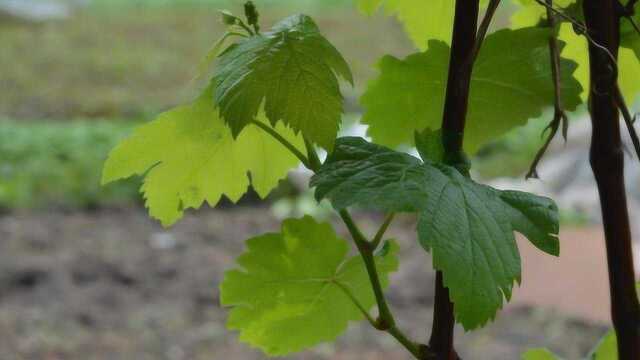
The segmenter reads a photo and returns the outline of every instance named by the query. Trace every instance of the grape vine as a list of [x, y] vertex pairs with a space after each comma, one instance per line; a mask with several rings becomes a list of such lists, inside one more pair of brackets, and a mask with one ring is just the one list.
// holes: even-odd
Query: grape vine
[[[300, 163], [313, 174], [311, 182], [317, 200], [329, 199], [348, 232], [359, 255], [348, 256], [350, 245], [327, 223], [319, 223], [310, 217], [284, 220], [280, 232], [263, 234], [247, 240], [247, 250], [237, 258], [237, 268], [228, 270], [220, 287], [222, 305], [229, 308], [228, 328], [239, 332], [239, 339], [271, 355], [287, 355], [339, 337], [351, 321], [367, 320], [374, 328], [390, 335], [416, 359], [458, 360], [452, 331], [456, 322], [469, 331], [482, 327], [495, 318], [521, 280], [521, 262], [514, 232], [520, 233], [541, 251], [555, 257], [560, 255], [558, 206], [551, 199], [524, 192], [498, 190], [472, 180], [469, 159], [481, 146], [553, 108], [548, 134], [526, 177], [538, 177], [537, 165], [559, 129], [566, 139], [570, 115], [589, 100], [594, 128], [592, 160], [602, 199], [612, 287], [614, 328], [591, 355], [595, 359], [640, 359], [640, 311], [634, 285], [629, 220], [625, 204], [619, 122], [620, 111], [640, 157], [640, 142], [633, 127], [634, 117], [625, 103], [640, 92], [640, 38], [634, 0], [621, 4], [614, 0], [519, 0], [510, 28], [493, 30], [492, 24], [501, 0], [357, 0], [358, 7], [368, 15], [382, 8], [399, 19], [419, 50], [401, 59], [388, 55], [377, 61], [378, 76], [370, 80], [361, 101], [371, 142], [359, 137], [338, 137], [344, 109], [341, 86], [355, 83], [348, 64], [309, 15], [295, 14], [264, 30], [258, 10], [251, 0], [245, 3], [243, 17], [224, 10], [220, 15], [227, 28], [203, 60], [197, 79], [206, 79], [209, 84], [197, 99], [167, 112], [137, 130], [114, 149], [104, 165], [103, 184], [134, 175], [145, 177], [141, 190], [150, 214], [167, 227], [180, 220], [186, 210], [217, 204], [223, 196], [235, 202], [251, 187], [263, 198]], [[399, 268], [398, 243], [384, 235], [398, 212], [418, 216], [417, 241], [431, 255], [436, 272], [434, 319], [430, 340], [412, 339], [399, 327], [385, 293], [390, 274]], [[354, 206], [387, 214], [375, 236], [364, 235], [348, 210]], [[534, 349], [522, 355], [525, 360], [557, 359], [545, 349]], [[402, 144], [416, 147], [419, 157], [395, 150]], [[318, 147], [329, 153], [321, 161]]]

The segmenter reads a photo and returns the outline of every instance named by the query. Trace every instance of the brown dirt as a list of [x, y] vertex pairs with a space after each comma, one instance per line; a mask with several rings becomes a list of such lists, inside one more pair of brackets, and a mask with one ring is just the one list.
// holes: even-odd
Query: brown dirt
[[542, 254], [526, 240], [518, 239], [523, 261], [523, 277], [522, 286], [515, 291], [514, 305], [524, 304], [556, 309], [565, 314], [605, 324], [610, 321], [609, 306], [609, 294], [605, 246], [601, 227], [592, 227], [588, 228], [563, 230], [561, 234], [561, 256], [557, 258]]
[[[87, 213], [8, 214], [0, 217], [0, 360], [115, 359], [264, 359], [263, 355], [237, 342], [235, 335], [224, 330], [225, 311], [219, 307], [217, 285], [224, 271], [242, 250], [244, 238], [278, 228], [278, 223], [267, 209], [242, 207], [231, 210], [209, 210], [188, 216], [171, 230], [164, 230], [137, 208]], [[556, 264], [552, 258], [540, 256], [524, 246], [523, 254], [525, 269], [524, 288], [516, 293], [515, 303], [499, 314], [498, 320], [482, 330], [466, 334], [458, 328], [458, 348], [465, 359], [518, 359], [521, 352], [528, 347], [548, 346], [572, 360], [582, 356], [605, 330], [603, 326], [565, 314], [583, 315], [591, 309], [592, 294], [568, 288], [566, 281], [580, 283], [579, 289], [602, 283], [601, 275], [589, 261], [593, 256], [586, 239], [597, 238], [594, 230], [571, 230], [563, 234], [564, 250], [568, 260], [561, 264], [571, 267], [572, 273]], [[400, 326], [416, 338], [425, 339], [431, 323], [433, 274], [429, 258], [414, 241], [415, 220], [408, 217], [396, 220], [390, 233], [402, 244], [401, 269], [394, 277], [389, 296]], [[355, 324], [336, 344], [326, 344], [289, 359], [336, 359], [340, 360], [409, 359], [390, 337], [372, 331], [367, 324]], [[365, 214], [357, 219], [371, 232], [380, 217]], [[527, 304], [557, 305], [558, 310], [534, 308]]]

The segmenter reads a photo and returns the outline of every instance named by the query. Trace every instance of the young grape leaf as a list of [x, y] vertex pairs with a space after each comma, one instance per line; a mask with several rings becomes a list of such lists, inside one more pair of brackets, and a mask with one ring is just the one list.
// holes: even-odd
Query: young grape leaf
[[[618, 351], [617, 336], [615, 330], [609, 330], [605, 335], [598, 343], [595, 347], [591, 352], [588, 358], [591, 360], [618, 360]], [[636, 283], [636, 293], [640, 295], [640, 283]]]
[[[513, 28], [519, 28], [537, 26], [542, 21], [546, 19], [547, 12], [545, 7], [540, 4], [535, 0], [518, 0], [513, 2], [521, 7], [511, 16], [511, 21]], [[571, 13], [572, 8], [566, 9], [575, 4], [576, 0], [554, 0], [552, 5], [556, 8], [563, 9], [563, 12], [570, 16], [575, 15]], [[558, 16], [556, 17], [558, 21], [566, 20]]]
[[[520, 28], [524, 27], [535, 26], [542, 20], [546, 19], [546, 9], [534, 0], [518, 0], [521, 6], [519, 10], [515, 12], [511, 19], [513, 28]], [[640, 23], [640, 14], [636, 11], [630, 19], [622, 18], [620, 24], [620, 43], [621, 47], [633, 50], [637, 57], [640, 57], [640, 35], [631, 22]], [[563, 13], [570, 17], [575, 21], [584, 23], [583, 4], [583, 0], [554, 0], [554, 6], [561, 9]], [[566, 22], [569, 26], [567, 17], [556, 16], [557, 21]]]
[[[539, 117], [545, 107], [552, 106], [554, 97], [553, 84], [549, 58], [548, 41], [550, 33], [548, 29], [528, 28], [517, 30], [501, 30], [487, 36], [473, 71], [464, 146], [467, 153], [474, 153], [480, 146], [513, 128], [525, 124], [529, 119]], [[414, 131], [426, 128], [439, 129], [441, 125], [450, 49], [444, 42], [432, 41], [428, 51], [411, 55], [403, 60], [390, 56], [383, 57], [379, 63], [380, 76], [371, 82], [361, 100], [365, 111], [362, 122], [369, 125], [368, 133], [376, 142], [393, 147], [410, 142]], [[571, 76], [577, 66], [572, 61], [561, 60], [563, 103], [567, 110], [574, 110], [581, 101], [579, 95], [582, 90], [579, 83]]]
[[[577, 66], [574, 76], [581, 84], [584, 90], [581, 95], [585, 102], [588, 97], [589, 81], [589, 58], [587, 45], [587, 41], [583, 36], [575, 34], [570, 24], [562, 24], [558, 37], [568, 45], [562, 50], [562, 56], [576, 62]], [[637, 98], [640, 91], [640, 62], [637, 56], [632, 50], [625, 48], [620, 48], [618, 58], [618, 69], [619, 73], [618, 82], [622, 93], [630, 104]]]
[[630, 19], [625, 18], [621, 19], [620, 32], [620, 45], [625, 48], [632, 50], [638, 59], [640, 59], [640, 34], [637, 29], [633, 26], [632, 21], [637, 25], [640, 24], [640, 12], [636, 11]]
[[[278, 142], [256, 126], [249, 127], [234, 140], [229, 129], [219, 117], [211, 102], [212, 91], [210, 87], [193, 103], [175, 108], [159, 116], [156, 120], [141, 126], [127, 139], [123, 141], [112, 150], [104, 166], [102, 184], [136, 175], [145, 176], [142, 190], [151, 216], [160, 220], [165, 227], [171, 225], [181, 218], [185, 209], [200, 207], [205, 200], [212, 206], [216, 205], [223, 194], [235, 202], [246, 192], [250, 183], [260, 196], [266, 196], [299, 160]], [[303, 140], [280, 124], [275, 130], [299, 148], [303, 147]]]
[[[429, 40], [440, 40], [448, 43], [451, 41], [455, 8], [455, 1], [449, 0], [431, 0], [427, 1], [421, 0], [358, 0], [358, 6], [361, 12], [371, 15], [377, 11], [380, 7], [384, 7], [387, 14], [395, 14], [398, 19], [403, 23], [406, 31], [414, 43], [416, 47], [422, 50], [426, 50], [429, 45]], [[481, 5], [485, 6], [488, 0], [481, 0]]]
[[311, 181], [311, 186], [316, 186], [316, 199], [329, 198], [336, 209], [357, 205], [388, 212], [415, 212], [419, 213], [418, 238], [424, 248], [432, 253], [435, 268], [443, 272], [445, 285], [449, 288], [457, 319], [468, 330], [482, 325], [494, 317], [498, 309], [503, 306], [503, 297], [510, 298], [514, 280], [520, 282], [520, 259], [513, 232], [520, 232], [541, 250], [558, 256], [558, 209], [552, 200], [526, 193], [511, 191], [500, 191], [477, 183], [459, 173], [455, 168], [426, 160], [422, 162], [413, 156], [370, 143], [358, 137], [338, 138], [335, 149]]
[[[619, 51], [618, 68], [620, 75], [618, 79], [621, 91], [629, 103], [633, 102], [640, 92], [640, 37], [627, 19], [621, 19], [621, 47]], [[587, 40], [584, 36], [576, 34], [571, 24], [564, 21], [560, 27], [558, 38], [566, 44], [562, 51], [561, 56], [578, 64], [573, 76], [581, 85], [583, 90], [581, 94], [582, 101], [586, 102], [588, 97], [589, 83], [589, 69]], [[522, 7], [511, 17], [511, 26], [515, 29], [534, 26], [546, 16], [546, 9], [533, 0], [520, 0]], [[553, 3], [567, 10], [563, 11], [577, 20], [583, 21], [580, 2], [575, 0], [558, 0]], [[634, 16], [635, 21], [640, 22], [640, 13], [636, 12]], [[557, 17], [560, 21], [564, 19]]]
[[537, 348], [539, 349], [533, 349], [529, 350], [523, 354], [521, 359], [524, 360], [561, 360], [561, 359], [551, 352], [549, 350], [541, 348]]
[[432, 0], [428, 1], [420, 0], [358, 0], [358, 6], [362, 12], [369, 15], [373, 14], [380, 6], [384, 5], [387, 14], [395, 14], [398, 19], [403, 23], [406, 31], [416, 46], [420, 49], [425, 50], [429, 45], [429, 40], [440, 40], [448, 43], [451, 39], [455, 6], [455, 2], [450, 0]]
[[[310, 216], [299, 219], [290, 219], [283, 222], [281, 233], [267, 234], [247, 240], [248, 250], [236, 260], [241, 269], [227, 271], [221, 286], [221, 305], [232, 307], [227, 325], [231, 330], [240, 330], [240, 340], [259, 348], [269, 355], [283, 355], [301, 350], [319, 343], [333, 340], [347, 329], [348, 322], [363, 319], [363, 314], [352, 301], [351, 295], [368, 311], [375, 303], [375, 298], [369, 282], [364, 264], [360, 256], [347, 257], [349, 249], [347, 242], [336, 235], [330, 224], [315, 222]], [[388, 275], [398, 268], [397, 244], [388, 242], [374, 258], [384, 287], [388, 285]]]
[[420, 132], [418, 131], [415, 132], [414, 141], [417, 149], [422, 159], [431, 161], [437, 163], [442, 163], [445, 159], [445, 151], [442, 138], [443, 134], [441, 129], [433, 130], [427, 128]]
[[610, 330], [598, 343], [591, 353], [589, 357], [590, 360], [617, 360], [618, 358], [617, 338], [616, 334], [614, 330]]
[[332, 148], [340, 123], [343, 110], [343, 99], [336, 74], [353, 83], [352, 75], [346, 62], [335, 48], [321, 35], [317, 26], [310, 17], [303, 15], [294, 15], [275, 25], [270, 32], [249, 37], [231, 46], [221, 54], [213, 78], [216, 88], [214, 96], [215, 102], [219, 107], [221, 115], [229, 125], [235, 137], [255, 118], [263, 102], [266, 116], [274, 126], [280, 120], [297, 132], [301, 132], [311, 140], [328, 149]]

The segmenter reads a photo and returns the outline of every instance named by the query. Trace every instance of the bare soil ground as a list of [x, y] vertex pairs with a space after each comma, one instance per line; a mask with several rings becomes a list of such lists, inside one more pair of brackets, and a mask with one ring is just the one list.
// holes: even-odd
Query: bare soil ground
[[[234, 257], [242, 251], [244, 239], [263, 232], [277, 230], [278, 222], [266, 208], [241, 207], [231, 210], [207, 210], [188, 216], [171, 230], [163, 229], [139, 209], [123, 209], [95, 212], [10, 214], [0, 215], [0, 360], [115, 359], [203, 359], [240, 360], [263, 359], [263, 355], [237, 342], [236, 335], [224, 331], [225, 310], [219, 307], [217, 286], [225, 269], [232, 266]], [[545, 345], [572, 360], [583, 356], [606, 330], [606, 326], [596, 321], [601, 315], [591, 317], [588, 310], [567, 312], [587, 294], [581, 293], [570, 299], [557, 295], [570, 293], [566, 280], [588, 286], [601, 281], [601, 272], [580, 274], [581, 269], [564, 269], [523, 245], [525, 272], [525, 287], [515, 294], [515, 302], [499, 314], [498, 320], [484, 329], [466, 334], [458, 328], [458, 346], [464, 359], [517, 359], [525, 348]], [[390, 232], [402, 245], [401, 269], [394, 277], [389, 297], [401, 326], [417, 338], [425, 339], [430, 328], [433, 299], [432, 289], [434, 276], [429, 258], [414, 241], [415, 220], [406, 216], [397, 220]], [[330, 359], [345, 360], [408, 359], [407, 355], [388, 337], [371, 330], [364, 324], [355, 324], [335, 345], [323, 345], [289, 359]], [[563, 242], [584, 250], [571, 258], [573, 266], [592, 266], [579, 260], [599, 255], [588, 254], [589, 245], [600, 239], [596, 230], [570, 230], [563, 235]], [[375, 215], [360, 215], [359, 220], [371, 232], [380, 219]], [[593, 309], [607, 304], [592, 304]], [[557, 304], [559, 311], [548, 308]], [[544, 307], [531, 307], [531, 302]]]

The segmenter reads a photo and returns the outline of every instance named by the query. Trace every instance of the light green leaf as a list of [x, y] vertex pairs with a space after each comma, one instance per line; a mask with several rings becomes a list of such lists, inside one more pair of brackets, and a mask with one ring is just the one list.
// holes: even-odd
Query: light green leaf
[[414, 141], [417, 149], [422, 159], [438, 163], [444, 162], [445, 158], [445, 150], [443, 144], [443, 134], [441, 129], [433, 130], [426, 128], [421, 132], [417, 131], [415, 132]]
[[[472, 77], [464, 147], [468, 153], [473, 154], [483, 145], [517, 126], [524, 125], [529, 119], [539, 117], [546, 106], [552, 106], [554, 97], [553, 84], [549, 60], [548, 39], [550, 32], [546, 29], [527, 28], [519, 30], [502, 30], [488, 36], [478, 57]], [[365, 111], [362, 122], [369, 125], [368, 135], [376, 142], [392, 147], [411, 142], [414, 131], [426, 128], [439, 129], [441, 125], [449, 59], [449, 47], [442, 42], [433, 41], [426, 52], [411, 55], [402, 61], [389, 55], [379, 61], [380, 76], [371, 82], [361, 100]], [[581, 91], [580, 85], [572, 76], [576, 66], [572, 61], [561, 60], [563, 100], [566, 109], [574, 110], [581, 101], [579, 95]]]
[[[301, 350], [320, 343], [333, 340], [347, 329], [348, 322], [363, 319], [363, 315], [347, 294], [346, 289], [365, 309], [369, 309], [376, 303], [361, 256], [348, 257], [349, 246], [345, 240], [337, 237], [330, 224], [315, 222], [310, 216], [298, 220], [290, 219], [283, 222], [281, 233], [267, 234], [247, 240], [248, 250], [236, 260], [241, 269], [227, 272], [221, 285], [221, 305], [232, 307], [227, 325], [231, 330], [240, 330], [240, 340], [259, 348], [269, 355], [283, 355]], [[398, 269], [397, 248], [396, 243], [387, 243], [384, 251], [376, 255], [376, 264], [384, 287], [388, 285], [388, 274]]]
[[[151, 216], [160, 220], [165, 227], [171, 225], [181, 218], [185, 209], [200, 207], [205, 200], [212, 206], [216, 205], [223, 195], [235, 202], [246, 192], [250, 183], [260, 196], [265, 197], [289, 171], [300, 162], [279, 143], [256, 126], [248, 127], [234, 140], [229, 129], [219, 117], [211, 101], [212, 92], [210, 87], [201, 97], [191, 104], [178, 107], [160, 115], [157, 119], [136, 129], [134, 133], [112, 150], [104, 166], [102, 184], [136, 175], [145, 176], [142, 190]], [[303, 141], [280, 124], [275, 130], [301, 149]]]
[[201, 61], [198, 67], [196, 75], [192, 81], [196, 82], [209, 76], [217, 57], [220, 53], [229, 38], [236, 35], [233, 33], [228, 31], [223, 34], [219, 39], [215, 41], [211, 48], [208, 51], [206, 55]]
[[640, 59], [640, 33], [636, 29], [631, 22], [632, 20], [636, 25], [640, 24], [640, 12], [636, 10], [635, 14], [631, 18], [631, 20], [625, 18], [621, 19], [620, 32], [620, 45], [625, 48], [632, 50], [636, 56], [636, 57]]
[[[635, 100], [640, 92], [640, 36], [627, 19], [621, 19], [621, 45], [618, 62], [619, 76], [619, 83], [622, 92], [626, 99], [631, 103]], [[573, 76], [580, 82], [583, 90], [581, 94], [583, 101], [587, 101], [589, 85], [589, 68], [587, 42], [585, 37], [575, 33], [570, 23], [564, 21], [560, 28], [559, 39], [567, 44], [561, 54], [564, 58], [574, 61], [578, 66]], [[512, 28], [519, 28], [535, 26], [542, 18], [546, 17], [546, 10], [533, 0], [519, 0], [522, 6], [511, 18]], [[581, 11], [581, 1], [571, 0], [557, 0], [553, 3], [567, 10], [568, 14], [579, 21], [583, 21], [584, 18]], [[640, 12], [636, 12], [634, 18], [636, 22], [640, 23]]]
[[590, 355], [590, 360], [618, 360], [617, 336], [614, 330], [610, 330], [600, 341]]
[[317, 26], [310, 17], [303, 15], [294, 15], [275, 25], [271, 31], [244, 39], [233, 45], [220, 55], [218, 66], [215, 71], [213, 80], [216, 86], [214, 97], [222, 115], [236, 137], [256, 116], [263, 103], [266, 116], [274, 126], [280, 120], [297, 132], [301, 132], [311, 140], [328, 149], [332, 148], [340, 123], [343, 110], [343, 99], [336, 74], [353, 83], [352, 75], [347, 64], [338, 51], [321, 35]]
[[[520, 8], [513, 14], [511, 19], [512, 27], [516, 29], [526, 27], [534, 26], [538, 25], [541, 21], [546, 19], [546, 8], [534, 0], [518, 0], [514, 2], [520, 5]], [[576, 0], [553, 0], [553, 7], [560, 9], [565, 9], [576, 2]], [[559, 22], [563, 20], [562, 18], [558, 18]], [[562, 11], [566, 13], [567, 9]]]
[[394, 14], [404, 25], [405, 29], [417, 48], [424, 50], [429, 47], [429, 40], [439, 40], [449, 43], [452, 35], [453, 21], [455, 6], [455, 1], [449, 0], [431, 0], [427, 1], [421, 0], [359, 0], [358, 4], [360, 9], [365, 13], [370, 15], [374, 13], [380, 6], [384, 6], [385, 10], [388, 15]]
[[[581, 95], [585, 102], [588, 97], [589, 81], [589, 64], [587, 44], [587, 40], [582, 36], [576, 34], [573, 30], [570, 24], [563, 24], [558, 37], [568, 45], [562, 50], [562, 56], [577, 62], [577, 68], [574, 74], [575, 78], [580, 82], [584, 90]], [[630, 104], [637, 98], [640, 91], [640, 62], [637, 56], [632, 50], [625, 48], [619, 48], [618, 64], [619, 76], [618, 80], [621, 91]]]
[[[536, 26], [541, 20], [546, 19], [546, 9], [534, 0], [518, 0], [521, 6], [519, 10], [515, 12], [511, 19], [513, 29], [531, 26]], [[620, 46], [634, 51], [637, 57], [640, 57], [640, 35], [631, 22], [634, 21], [637, 25], [640, 21], [640, 13], [636, 12], [630, 19], [622, 18], [620, 24]], [[583, 6], [583, 0], [555, 0], [553, 5], [557, 8], [563, 9], [562, 12], [576, 21], [584, 23]], [[567, 18], [556, 16], [556, 20], [569, 24]]]
[[[430, 40], [440, 40], [450, 44], [452, 33], [455, 8], [455, 1], [449, 0], [357, 0], [359, 10], [368, 15], [375, 13], [380, 7], [384, 7], [385, 11], [387, 15], [395, 15], [404, 25], [405, 29], [417, 48], [424, 50], [428, 48]], [[487, 0], [481, 0], [481, 6], [486, 5]]]
[[560, 358], [548, 350], [546, 349], [540, 348], [538, 349], [533, 349], [529, 350], [522, 355], [522, 360], [560, 360]]
[[335, 149], [317, 174], [312, 178], [311, 185], [316, 187], [316, 199], [329, 198], [337, 210], [354, 205], [390, 212], [419, 212], [418, 237], [423, 247], [432, 253], [435, 268], [443, 272], [445, 285], [449, 288], [457, 319], [467, 330], [479, 327], [494, 317], [506, 298], [510, 298], [514, 281], [520, 281], [520, 259], [513, 232], [517, 231], [529, 238], [531, 242], [542, 250], [556, 255], [558, 251], [558, 209], [552, 200], [521, 192], [501, 191], [476, 183], [459, 173], [455, 168], [418, 159], [412, 156], [369, 143], [362, 138], [338, 138]]

